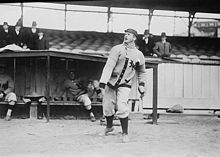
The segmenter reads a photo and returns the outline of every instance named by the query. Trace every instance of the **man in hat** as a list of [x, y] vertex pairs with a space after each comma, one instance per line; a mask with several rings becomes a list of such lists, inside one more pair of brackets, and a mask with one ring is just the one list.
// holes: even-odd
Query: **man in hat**
[[6, 74], [5, 75], [5, 71], [6, 65], [4, 63], [0, 63], [0, 101], [7, 101], [8, 103], [8, 108], [7, 113], [5, 119], [5, 120], [9, 121], [11, 120], [11, 116], [14, 106], [16, 103], [17, 99], [15, 93], [13, 92], [14, 88], [14, 83], [11, 77]]
[[32, 22], [32, 26], [31, 28], [27, 30], [25, 39], [25, 43], [28, 49], [33, 50], [37, 50], [37, 43], [39, 30], [38, 30], [36, 21], [34, 21]]
[[85, 108], [89, 114], [90, 116], [91, 121], [94, 122], [96, 121], [95, 117], [92, 111], [91, 101], [88, 95], [88, 92], [87, 87], [83, 81], [79, 79], [76, 79], [76, 73], [75, 69], [72, 69], [68, 71], [68, 79], [65, 80], [63, 84], [62, 90], [58, 93], [58, 97], [55, 98], [55, 100], [59, 100], [64, 94], [66, 91], [72, 95], [73, 99], [81, 103], [85, 106]]
[[4, 22], [2, 28], [0, 28], [0, 48], [4, 47], [11, 44], [12, 42], [12, 38], [10, 33], [9, 32], [9, 26], [7, 22]]
[[159, 57], [170, 57], [172, 51], [171, 46], [171, 44], [165, 40], [167, 39], [166, 34], [167, 33], [163, 32], [161, 34], [161, 40], [160, 42], [156, 42], [156, 43], [153, 49], [154, 53]]
[[152, 56], [153, 54], [153, 50], [154, 44], [153, 35], [148, 32], [150, 31], [146, 29], [144, 32], [144, 34], [138, 45], [139, 46], [139, 50], [145, 55], [143, 56]]
[[24, 33], [22, 29], [22, 25], [21, 21], [18, 21], [15, 26], [15, 27], [11, 32], [12, 40], [12, 44], [14, 44], [18, 46], [23, 47], [24, 45]]
[[130, 110], [128, 103], [127, 104], [128, 100], [131, 89], [132, 79], [137, 72], [138, 79], [139, 89], [138, 87], [140, 93], [144, 95], [145, 87], [146, 74], [145, 69], [145, 59], [143, 53], [136, 48], [135, 41], [137, 40], [138, 34], [136, 30], [132, 29], [126, 29], [125, 31], [123, 43], [115, 46], [111, 49], [110, 54], [103, 70], [100, 80], [100, 88], [105, 89], [101, 91], [104, 93], [103, 102], [103, 113], [106, 118], [107, 124], [104, 132], [106, 136], [107, 135], [114, 130], [113, 125], [113, 121], [115, 113], [115, 109], [117, 110], [116, 114], [120, 121], [122, 129], [122, 142], [129, 142], [128, 131], [128, 118]]
[[43, 31], [40, 29], [38, 34], [38, 38], [36, 42], [37, 46], [37, 50], [48, 50], [49, 48], [49, 43], [45, 36]]

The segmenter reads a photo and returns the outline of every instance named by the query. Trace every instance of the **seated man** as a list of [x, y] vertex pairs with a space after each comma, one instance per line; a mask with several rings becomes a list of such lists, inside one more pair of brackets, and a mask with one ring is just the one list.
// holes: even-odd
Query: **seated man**
[[7, 113], [5, 119], [5, 120], [10, 121], [11, 119], [12, 109], [13, 111], [14, 106], [16, 103], [17, 99], [15, 93], [13, 93], [14, 88], [14, 84], [13, 80], [9, 76], [5, 74], [5, 71], [6, 65], [2, 63], [0, 63], [0, 101], [7, 101], [8, 103], [8, 108]]
[[92, 111], [91, 101], [88, 95], [88, 93], [87, 86], [84, 85], [81, 81], [81, 80], [75, 78], [75, 70], [70, 70], [68, 76], [69, 78], [64, 81], [63, 87], [61, 91], [60, 92], [59, 96], [54, 100], [58, 100], [58, 98], [63, 96], [65, 92], [65, 91], [69, 91], [75, 100], [83, 104], [88, 112], [89, 112], [90, 116], [92, 122], [95, 122], [96, 120], [94, 115]]

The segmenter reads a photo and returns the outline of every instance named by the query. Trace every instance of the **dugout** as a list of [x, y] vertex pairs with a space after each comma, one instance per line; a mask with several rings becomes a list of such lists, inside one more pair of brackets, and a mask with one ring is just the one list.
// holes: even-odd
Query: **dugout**
[[[44, 96], [48, 99], [42, 103], [43, 108], [41, 109], [45, 112], [48, 122], [50, 117], [51, 113], [56, 114], [58, 110], [61, 110], [61, 108], [56, 106], [78, 106], [78, 109], [70, 111], [67, 108], [63, 111], [67, 113], [73, 112], [72, 111], [80, 116], [78, 112], [83, 109], [80, 105], [69, 98], [70, 97], [65, 96], [62, 101], [57, 102], [52, 99], [56, 96], [56, 92], [61, 87], [60, 83], [66, 78], [66, 71], [70, 68], [77, 69], [77, 74], [82, 78], [87, 78], [87, 80], [92, 80], [99, 79], [107, 57], [104, 56], [75, 53], [67, 53], [59, 51], [14, 51], [6, 50], [0, 53], [0, 61], [6, 61], [7, 65], [7, 69], [8, 75], [12, 76], [15, 83], [15, 92], [17, 95], [19, 100], [16, 108], [19, 108], [19, 105], [24, 105], [22, 106], [26, 109], [22, 112], [28, 112], [28, 107], [32, 108], [31, 106], [26, 106], [22, 103], [22, 99], [25, 95]], [[157, 123], [157, 119], [155, 118], [157, 115], [157, 75], [158, 61], [146, 61], [146, 68], [152, 68], [154, 73], [153, 90], [153, 106], [154, 116], [153, 123]], [[100, 106], [96, 109], [98, 116], [101, 116], [101, 103], [99, 102], [93, 101], [93, 106]], [[36, 110], [36, 106], [32, 107]], [[21, 112], [20, 108], [17, 112]]]

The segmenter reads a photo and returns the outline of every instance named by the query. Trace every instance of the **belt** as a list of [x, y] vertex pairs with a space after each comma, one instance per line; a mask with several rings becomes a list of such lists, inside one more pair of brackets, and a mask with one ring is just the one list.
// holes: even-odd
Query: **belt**
[[131, 85], [126, 84], [122, 84], [113, 86], [112, 84], [108, 82], [107, 84], [110, 88], [114, 89], [118, 89], [120, 87], [124, 87], [131, 88]]

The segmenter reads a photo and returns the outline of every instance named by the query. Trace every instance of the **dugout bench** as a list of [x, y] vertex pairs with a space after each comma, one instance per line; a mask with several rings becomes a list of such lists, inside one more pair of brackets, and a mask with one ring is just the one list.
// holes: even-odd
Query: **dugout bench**
[[[64, 101], [50, 101], [52, 100], [51, 91], [51, 69], [54, 65], [51, 64], [51, 59], [54, 58], [59, 58], [60, 60], [64, 60], [66, 61], [66, 65], [68, 65], [68, 59], [79, 60], [88, 62], [101, 63], [104, 65], [105, 61], [106, 63], [107, 57], [105, 56], [88, 54], [78, 53], [73, 53], [57, 51], [45, 50], [38, 50], [20, 51], [16, 51], [6, 50], [0, 53], [0, 59], [13, 59], [13, 79], [16, 85], [16, 77], [17, 71], [16, 67], [17, 65], [16, 63], [18, 58], [23, 58], [27, 59], [29, 58], [33, 58], [32, 63], [36, 58], [40, 59], [38, 58], [45, 60], [44, 70], [46, 71], [45, 84], [45, 92], [46, 102], [42, 102], [42, 105], [46, 105], [47, 109], [47, 122], [49, 122], [50, 116], [50, 105], [79, 105], [79, 103], [78, 102], [70, 101], [62, 100]], [[152, 68], [153, 70], [153, 108], [152, 106], [153, 112], [152, 123], [157, 125], [157, 107], [158, 79], [158, 64], [161, 62], [156, 61], [146, 60], [145, 62], [146, 68]], [[31, 117], [36, 117], [36, 110], [37, 106], [35, 102], [32, 102], [30, 106], [30, 111]], [[101, 106], [101, 102], [93, 102], [92, 105], [94, 105]], [[19, 101], [18, 104], [20, 103]]]

